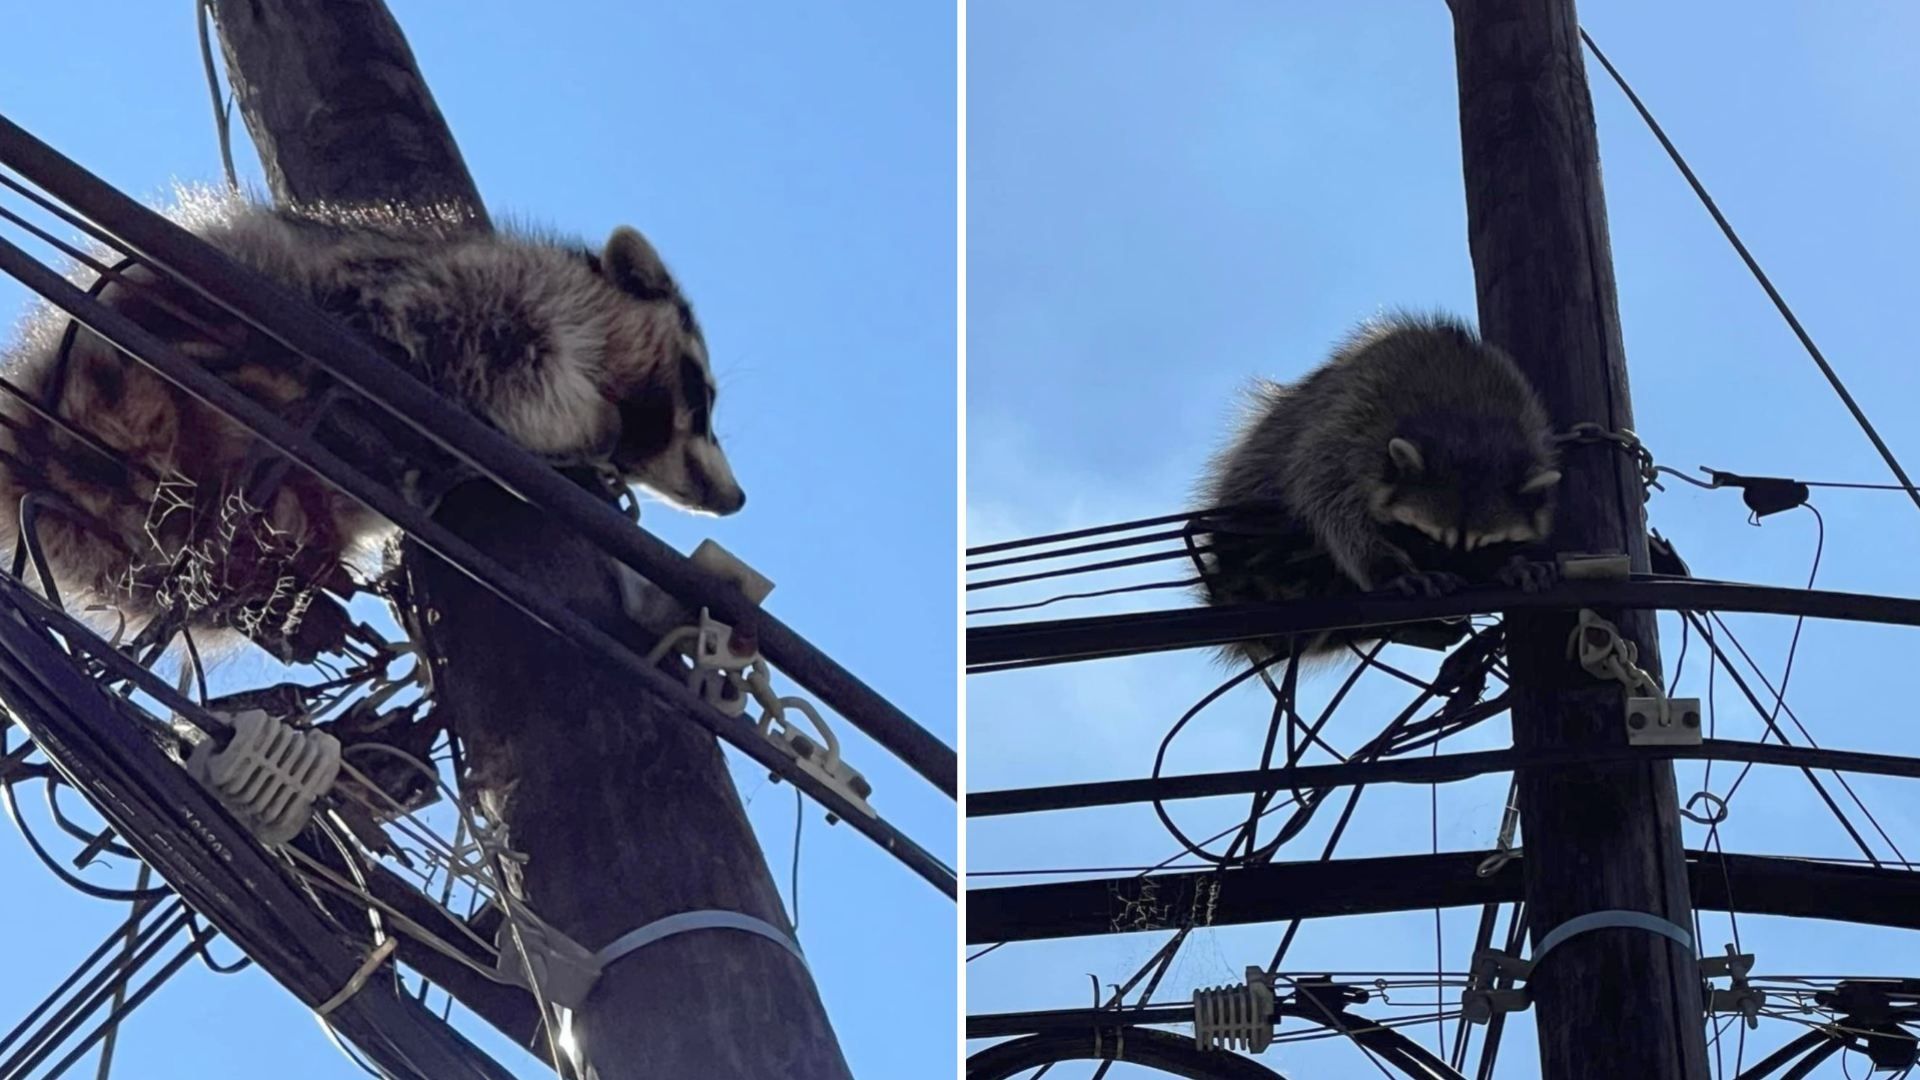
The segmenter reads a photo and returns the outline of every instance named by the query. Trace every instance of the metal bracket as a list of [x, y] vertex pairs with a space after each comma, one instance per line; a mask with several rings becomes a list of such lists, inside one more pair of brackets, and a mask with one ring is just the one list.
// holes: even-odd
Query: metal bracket
[[1747, 981], [1755, 960], [1753, 954], [1736, 953], [1733, 945], [1727, 944], [1725, 956], [1701, 957], [1699, 964], [1703, 979], [1729, 977], [1731, 987], [1724, 989], [1707, 986], [1708, 1015], [1736, 1013], [1742, 1016], [1749, 1030], [1759, 1027], [1759, 1012], [1766, 1006], [1767, 998], [1765, 991], [1753, 988]]
[[1702, 741], [1701, 728], [1701, 701], [1697, 698], [1629, 697], [1626, 703], [1626, 726], [1629, 745], [1700, 745]]
[[[621, 576], [622, 600], [627, 613], [645, 628], [665, 630], [645, 660], [652, 665], [676, 651], [693, 663], [686, 676], [688, 687], [724, 715], [748, 719], [764, 739], [794, 760], [798, 767], [834, 790], [869, 818], [879, 816], [867, 801], [874, 791], [870, 782], [842, 759], [837, 736], [809, 701], [795, 696], [780, 697], [772, 688], [770, 671], [749, 625], [740, 629], [714, 618], [708, 608], [699, 608], [696, 621], [679, 614], [680, 625], [665, 629], [675, 618], [673, 600], [637, 574]], [[757, 606], [773, 590], [772, 582], [710, 540], [697, 547], [690, 561], [697, 566], [734, 584]], [[759, 718], [747, 717], [750, 705], [760, 706]], [[803, 717], [811, 730], [802, 730], [792, 717]], [[828, 823], [837, 823], [839, 817], [829, 812]]]
[[1494, 1015], [1526, 1011], [1532, 1003], [1528, 992], [1522, 988], [1498, 988], [1495, 980], [1503, 976], [1511, 982], [1525, 982], [1534, 967], [1533, 962], [1515, 957], [1497, 949], [1485, 948], [1476, 951], [1470, 969], [1468, 985], [1462, 994], [1462, 1009], [1465, 1020], [1474, 1024], [1487, 1024]]
[[1656, 680], [1637, 664], [1638, 646], [1621, 635], [1617, 627], [1590, 609], [1581, 609], [1576, 626], [1568, 642], [1568, 655], [1598, 680], [1618, 682], [1628, 693], [1623, 706], [1623, 719], [1629, 745], [1700, 745], [1701, 704], [1698, 698], [1668, 698]]

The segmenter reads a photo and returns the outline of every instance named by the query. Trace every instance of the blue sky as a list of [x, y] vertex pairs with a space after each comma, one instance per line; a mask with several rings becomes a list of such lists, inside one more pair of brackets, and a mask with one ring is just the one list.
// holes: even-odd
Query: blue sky
[[[1181, 510], [1248, 377], [1300, 375], [1354, 322], [1386, 306], [1441, 307], [1472, 315], [1450, 24], [1442, 2], [1135, 4], [975, 0], [969, 7], [967, 536], [971, 544]], [[1920, 293], [1916, 78], [1908, 55], [1920, 15], [1904, 4], [1706, 6], [1626, 0], [1587, 6], [1587, 26], [1654, 109], [1897, 452], [1920, 468], [1920, 375], [1896, 321]], [[1884, 467], [1621, 96], [1590, 63], [1637, 428], [1661, 463], [1825, 480], [1886, 481]], [[1165, 727], [1224, 675], [1202, 654], [1179, 653], [969, 679], [968, 787], [978, 789], [1145, 775]], [[1920, 739], [1890, 700], [1914, 638], [1910, 631], [1815, 622], [1804, 633], [1788, 699], [1822, 745], [1914, 754]], [[1816, 542], [1813, 516], [1801, 510], [1749, 527], [1738, 493], [1667, 485], [1649, 511], [1702, 577], [1804, 585]], [[1177, 849], [1145, 807], [985, 820], [968, 826], [968, 867], [978, 870], [1155, 863]], [[969, 965], [969, 1011], [1085, 1006], [1090, 971], [1104, 983], [1127, 977], [1164, 939], [1144, 935], [1006, 947]], [[1899, 493], [1828, 491], [1814, 498], [1828, 525], [1821, 586], [1914, 596], [1920, 573], [1907, 558], [1920, 516]], [[1738, 929], [1761, 974], [1914, 973], [1920, 940], [1899, 931], [1742, 917]], [[1728, 850], [1846, 857], [1858, 854], [1797, 772], [1762, 768], [1743, 785], [1722, 832]], [[1287, 970], [1433, 970], [1432, 912], [1309, 923], [1294, 946]], [[1170, 755], [1172, 771], [1252, 767], [1268, 713], [1259, 689], [1238, 691], [1198, 718]], [[1268, 960], [1279, 929], [1250, 927], [1197, 932], [1158, 995], [1174, 1001]], [[1428, 790], [1369, 790], [1342, 851], [1353, 855], [1426, 852], [1431, 842]], [[1507, 786], [1497, 777], [1438, 789], [1440, 848], [1489, 848]], [[1262, 1060], [1300, 1077], [1374, 1074], [1352, 1046], [1322, 1041], [1274, 1048]], [[1912, 785], [1861, 778], [1853, 786], [1909, 856], [1920, 847]], [[1334, 723], [1343, 746], [1364, 740], [1406, 696], [1369, 679]], [[1731, 627], [1777, 681], [1792, 622], [1732, 616]], [[1499, 1076], [1537, 1076], [1530, 1013], [1508, 1029]], [[1721, 734], [1755, 739], [1759, 725], [1723, 676], [1717, 693]], [[1176, 816], [1204, 836], [1246, 810], [1239, 801], [1180, 805]], [[1478, 910], [1446, 915], [1446, 969], [1462, 969]], [[1038, 612], [1064, 615], [1184, 604], [1162, 593]], [[1748, 1038], [1746, 1064], [1801, 1029], [1772, 1020]], [[1449, 751], [1502, 744], [1508, 733], [1496, 722], [1447, 745]], [[1316, 856], [1334, 815], [1324, 812], [1288, 857]], [[1680, 691], [1704, 696], [1706, 669], [1695, 641]], [[1705, 920], [1706, 950], [1731, 940], [1725, 917]], [[1682, 798], [1701, 787], [1700, 766], [1678, 770]], [[1323, 701], [1336, 677], [1306, 683], [1305, 701]], [[1663, 648], [1671, 675], [1679, 637], [1667, 618]], [[1423, 989], [1393, 993], [1396, 1005], [1431, 1000]], [[1086, 1064], [1048, 1075], [1089, 1076]]]
[[[955, 22], [951, 8], [883, 3], [635, 5], [579, 0], [541, 9], [491, 0], [457, 6], [401, 0], [392, 4], [490, 207], [598, 239], [620, 222], [639, 226], [661, 250], [701, 314], [724, 393], [716, 420], [752, 504], [743, 515], [715, 522], [652, 509], [647, 525], [684, 550], [710, 534], [778, 583], [768, 606], [950, 744], [956, 734], [952, 566], [955, 525]], [[162, 198], [173, 181], [217, 181], [219, 164], [189, 5], [116, 2], [106, 6], [14, 5], [0, 49], [0, 111], [135, 196]], [[848, 828], [829, 828], [813, 813], [803, 843], [801, 936], [850, 1065], [862, 1077], [939, 1075], [952, 1065], [954, 906]], [[194, 965], [128, 1023], [120, 1043], [121, 1074], [154, 1077], [253, 1077], [268, 1058], [283, 1080], [360, 1075], [331, 1049], [304, 1008], [258, 973], [216, 978]], [[0, 995], [0, 1024], [8, 1028], [118, 921], [116, 908], [65, 891], [9, 831], [0, 831], [4, 910], [32, 932], [14, 936]], [[952, 803], [855, 733], [843, 734], [850, 758], [876, 785], [875, 806], [950, 864], [957, 849]], [[757, 769], [736, 773], [784, 893], [795, 809], [788, 788], [762, 789]], [[0, 280], [0, 313], [24, 311], [24, 291]], [[259, 173], [242, 134], [235, 153], [251, 177]], [[542, 1068], [510, 1052], [503, 1058], [532, 1077]]]

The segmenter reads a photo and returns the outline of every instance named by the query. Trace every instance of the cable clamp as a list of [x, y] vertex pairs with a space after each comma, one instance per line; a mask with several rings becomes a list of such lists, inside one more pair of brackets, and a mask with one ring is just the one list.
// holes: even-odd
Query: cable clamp
[[1755, 960], [1754, 954], [1737, 953], [1733, 945], [1728, 943], [1724, 956], [1702, 957], [1699, 962], [1702, 980], [1725, 976], [1730, 979], [1730, 988], [1722, 989], [1707, 985], [1707, 1010], [1709, 1015], [1736, 1013], [1742, 1016], [1748, 1029], [1758, 1029], [1760, 1013], [1767, 1003], [1767, 993], [1751, 986], [1748, 978]]
[[594, 954], [595, 962], [602, 970], [638, 950], [667, 938], [698, 930], [723, 929], [745, 932], [765, 938], [781, 946], [806, 967], [805, 955], [791, 934], [764, 920], [738, 912], [716, 909], [703, 909], [677, 913], [648, 923], [621, 936]]
[[1517, 981], [1524, 981], [1532, 969], [1532, 963], [1497, 949], [1483, 948], [1476, 951], [1469, 969], [1468, 981], [1461, 998], [1463, 1016], [1469, 1023], [1486, 1024], [1494, 1015], [1525, 1011], [1530, 1008], [1531, 1000], [1526, 990], [1513, 988], [1512, 984]]
[[1624, 718], [1629, 745], [1700, 745], [1701, 706], [1698, 698], [1668, 698], [1657, 682], [1637, 664], [1638, 646], [1621, 635], [1616, 626], [1590, 609], [1581, 609], [1567, 648], [1568, 659], [1576, 659], [1587, 672], [1600, 680], [1617, 682], [1625, 689]]
[[[525, 912], [503, 922], [496, 933], [496, 972], [508, 983], [531, 991], [536, 983], [545, 1000], [569, 1010], [580, 1009], [607, 968], [640, 948], [683, 933], [712, 929], [729, 929], [753, 934], [778, 943], [805, 966], [807, 960], [792, 935], [761, 919], [734, 911], [704, 909], [678, 913], [653, 921], [623, 935], [596, 952], [586, 948], [560, 930]], [[527, 969], [530, 962], [534, 977], [529, 981]]]
[[315, 1013], [324, 1019], [358, 993], [398, 947], [398, 937], [390, 936], [373, 950], [340, 991], [314, 1008]]
[[1512, 982], [1525, 982], [1552, 951], [1573, 937], [1599, 929], [1621, 928], [1645, 930], [1671, 939], [1693, 954], [1694, 942], [1691, 931], [1662, 917], [1643, 912], [1613, 909], [1588, 913], [1568, 920], [1540, 938], [1530, 959], [1521, 959], [1491, 947], [1475, 951], [1466, 989], [1462, 993], [1462, 1011], [1469, 1023], [1486, 1024], [1495, 1014], [1524, 1011], [1531, 1006], [1529, 991], [1510, 987]]
[[[873, 792], [871, 783], [842, 759], [838, 738], [810, 702], [800, 697], [781, 697], [773, 692], [765, 668], [761, 667], [749, 675], [748, 689], [763, 711], [755, 729], [770, 743], [793, 759], [798, 766], [818, 781], [834, 790], [869, 818], [878, 816], [867, 800]], [[807, 719], [817, 740], [788, 720], [789, 709]], [[837, 815], [830, 813], [826, 816], [830, 824], [838, 821]], [[769, 778], [777, 782], [778, 775]]]

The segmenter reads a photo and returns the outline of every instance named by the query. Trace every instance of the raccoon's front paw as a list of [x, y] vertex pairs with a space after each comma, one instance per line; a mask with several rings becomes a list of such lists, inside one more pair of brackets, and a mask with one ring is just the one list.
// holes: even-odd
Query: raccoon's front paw
[[1386, 583], [1383, 589], [1412, 597], [1438, 598], [1456, 592], [1467, 583], [1465, 578], [1457, 574], [1440, 571], [1410, 571], [1399, 576]]
[[1529, 593], [1535, 593], [1547, 590], [1559, 582], [1560, 574], [1557, 562], [1533, 560], [1517, 556], [1497, 572], [1497, 579], [1501, 584]]

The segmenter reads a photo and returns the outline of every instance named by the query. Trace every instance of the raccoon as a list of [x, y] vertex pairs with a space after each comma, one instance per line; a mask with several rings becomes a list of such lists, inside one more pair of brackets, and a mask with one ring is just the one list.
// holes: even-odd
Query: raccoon
[[[1258, 383], [1251, 390], [1250, 408], [1240, 431], [1211, 463], [1203, 484], [1204, 505], [1231, 509], [1202, 524], [1201, 597], [1212, 605], [1328, 597], [1386, 588], [1429, 596], [1450, 592], [1467, 580], [1495, 577], [1533, 589], [1551, 580], [1546, 565], [1528, 556], [1551, 532], [1559, 470], [1549, 415], [1513, 361], [1454, 318], [1395, 314], [1363, 326], [1337, 347], [1329, 361], [1294, 384]], [[1291, 647], [1294, 659], [1324, 658], [1379, 633], [1319, 636]], [[1261, 662], [1290, 651], [1285, 641], [1252, 641], [1233, 646], [1226, 654]]]
[[[598, 467], [686, 509], [717, 514], [737, 512], [745, 500], [711, 424], [716, 394], [702, 329], [657, 252], [635, 229], [618, 227], [598, 249], [526, 230], [476, 234], [447, 212], [400, 206], [271, 209], [243, 198], [189, 192], [169, 216], [237, 261], [309, 301], [412, 374], [555, 465]], [[375, 549], [387, 523], [301, 467], [287, 468], [249, 433], [49, 306], [31, 315], [3, 359], [9, 392], [0, 396], [0, 540], [13, 541], [30, 522], [61, 600], [70, 608], [105, 607], [136, 628], [164, 614], [212, 638], [233, 631], [270, 647], [293, 633], [318, 588], [346, 586], [344, 566]], [[318, 434], [351, 429], [358, 459], [403, 458], [425, 443], [377, 411], [333, 390], [318, 370], [192, 290], [128, 260], [106, 279], [84, 271], [76, 278], [102, 300], [275, 413]], [[399, 484], [403, 466], [374, 475]]]

